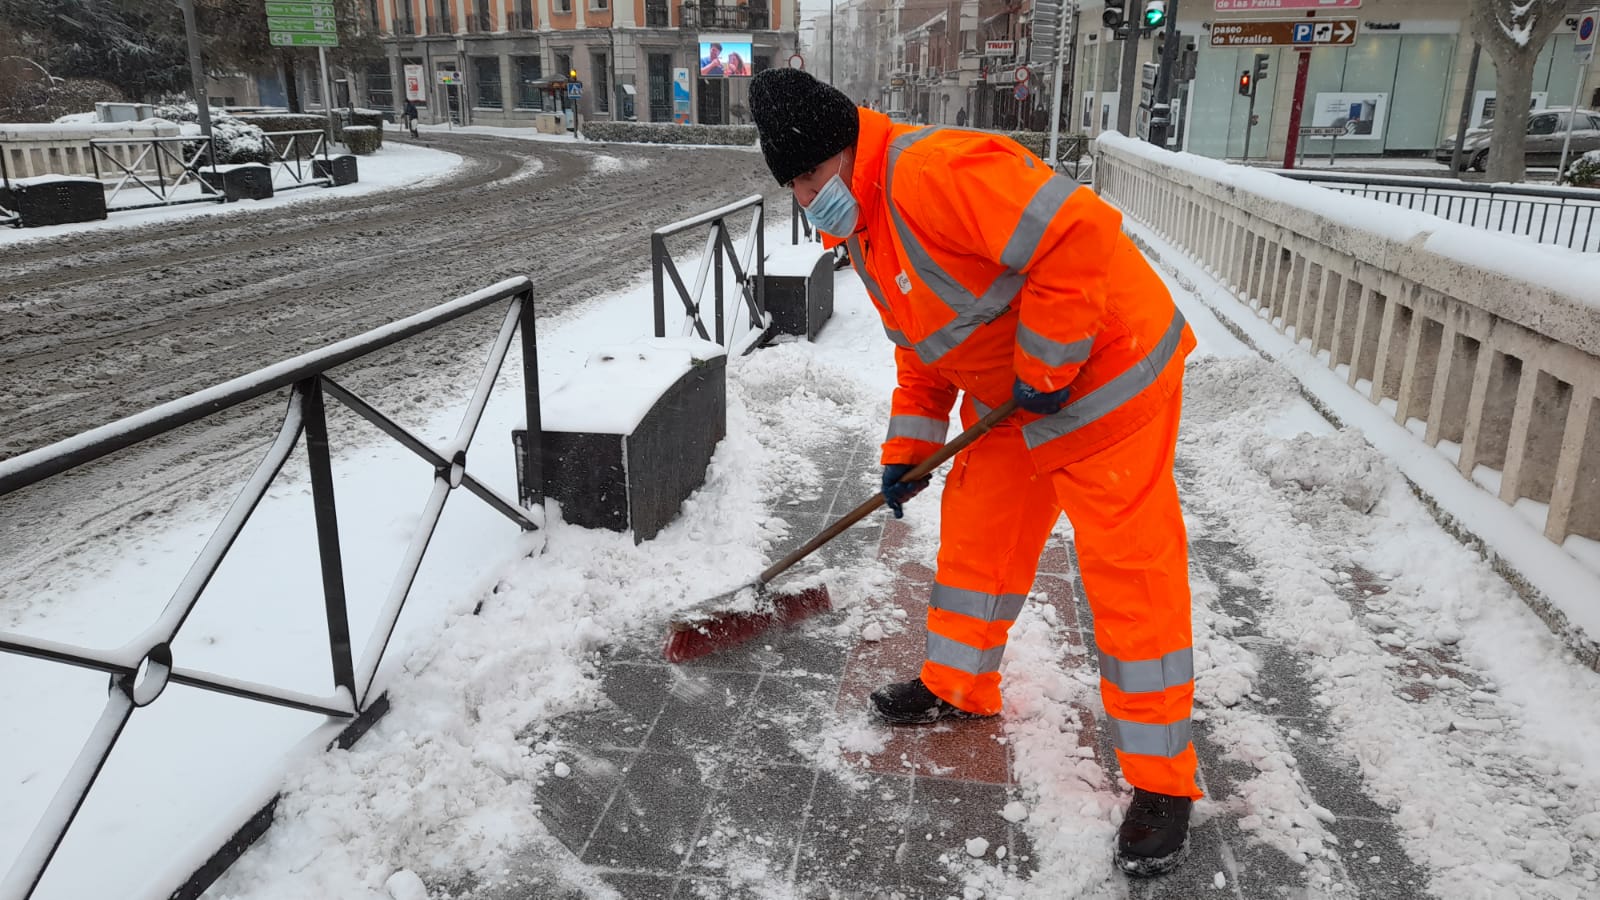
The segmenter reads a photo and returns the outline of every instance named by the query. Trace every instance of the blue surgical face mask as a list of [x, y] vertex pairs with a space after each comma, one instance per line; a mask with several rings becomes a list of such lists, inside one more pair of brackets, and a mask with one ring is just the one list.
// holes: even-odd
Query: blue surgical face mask
[[810, 205], [802, 208], [814, 228], [836, 237], [849, 237], [855, 230], [859, 212], [858, 202], [837, 172], [817, 193]]

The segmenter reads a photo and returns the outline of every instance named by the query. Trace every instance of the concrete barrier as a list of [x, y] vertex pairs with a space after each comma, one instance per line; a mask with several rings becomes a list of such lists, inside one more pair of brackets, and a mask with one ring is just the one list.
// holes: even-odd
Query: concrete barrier
[[[652, 538], [676, 517], [683, 501], [703, 484], [711, 456], [726, 432], [726, 356], [722, 346], [694, 339], [656, 338], [599, 350], [575, 377], [542, 399], [542, 471], [545, 495], [560, 502], [565, 520], [576, 525], [632, 532], [636, 543]], [[526, 434], [518, 431], [512, 438], [519, 448]]]
[[[12, 178], [58, 175], [91, 176], [95, 174], [95, 162], [89, 141], [95, 139], [144, 139], [176, 136], [181, 132], [176, 124], [159, 120], [133, 123], [67, 124], [0, 124], [0, 152], [5, 155], [6, 169]], [[156, 171], [153, 156], [136, 166], [140, 153], [148, 149], [149, 145], [108, 146], [106, 150], [125, 165], [141, 173]]]

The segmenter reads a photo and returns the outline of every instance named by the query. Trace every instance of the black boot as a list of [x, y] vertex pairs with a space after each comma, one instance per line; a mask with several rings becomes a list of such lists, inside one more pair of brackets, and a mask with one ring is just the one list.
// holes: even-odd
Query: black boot
[[877, 715], [888, 722], [894, 724], [928, 724], [944, 719], [980, 718], [985, 716], [963, 710], [939, 698], [926, 687], [919, 677], [907, 682], [891, 684], [877, 690], [870, 696]]
[[1192, 806], [1192, 799], [1158, 794], [1136, 788], [1129, 809], [1119, 830], [1115, 857], [1118, 868], [1132, 877], [1151, 877], [1167, 873], [1178, 866], [1188, 854], [1188, 823]]

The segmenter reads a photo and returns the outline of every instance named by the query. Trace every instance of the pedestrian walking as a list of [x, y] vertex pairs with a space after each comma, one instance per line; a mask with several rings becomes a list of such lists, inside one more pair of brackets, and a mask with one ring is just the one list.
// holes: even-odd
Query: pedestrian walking
[[967, 113], [964, 107], [963, 107], [958, 110], [956, 117], [956, 123], [957, 127], [965, 127], [967, 122]]
[[1122, 774], [1136, 789], [1116, 840], [1116, 864], [1131, 876], [1160, 875], [1183, 860], [1192, 801], [1200, 796], [1190, 731], [1193, 673], [1186, 535], [1173, 473], [1184, 361], [1196, 340], [1159, 277], [1121, 229], [1121, 213], [1008, 139], [984, 132], [897, 125], [799, 69], [763, 70], [751, 83], [750, 102], [766, 164], [779, 183], [788, 186], [829, 247], [844, 243], [895, 347], [898, 381], [881, 456], [883, 494], [896, 518], [929, 480], [903, 485], [899, 479], [941, 446], [955, 404], [965, 426], [1011, 398], [1021, 410], [956, 457], [945, 484], [936, 576], [928, 606], [926, 657], [915, 677], [875, 691], [871, 706], [884, 721], [905, 725], [993, 716], [1002, 710], [1000, 666], [1009, 630], [1031, 589], [1045, 541], [1063, 510], [1073, 525], [1079, 572], [1094, 618], [1102, 697]]
[[416, 137], [418, 133], [417, 124], [418, 114], [418, 110], [414, 101], [408, 98], [405, 103], [403, 113], [403, 117], [405, 125], [411, 136]]

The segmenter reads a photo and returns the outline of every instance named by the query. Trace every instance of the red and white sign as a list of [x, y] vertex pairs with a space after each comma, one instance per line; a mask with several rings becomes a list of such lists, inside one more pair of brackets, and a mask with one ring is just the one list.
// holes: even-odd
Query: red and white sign
[[404, 68], [404, 74], [407, 100], [426, 101], [426, 82], [424, 78], [424, 67], [419, 64], [406, 64]]
[[1020, 83], [1028, 81], [1032, 73], [1026, 65], [1018, 65], [1014, 71], [1013, 75], [1014, 81]]
[[1214, 9], [1218, 12], [1261, 12], [1360, 8], [1362, 0], [1214, 0]]
[[1013, 56], [1015, 53], [1015, 42], [1010, 40], [990, 40], [985, 42], [985, 56], [991, 56], [1002, 57]]

